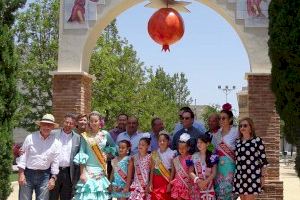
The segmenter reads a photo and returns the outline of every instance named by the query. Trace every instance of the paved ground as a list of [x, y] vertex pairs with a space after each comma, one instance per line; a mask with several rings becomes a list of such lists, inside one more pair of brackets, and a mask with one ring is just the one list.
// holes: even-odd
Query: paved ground
[[280, 168], [280, 180], [282, 180], [284, 185], [284, 200], [298, 200], [300, 199], [299, 195], [300, 185], [300, 180], [297, 176], [292, 166], [281, 165]]
[[[295, 172], [292, 166], [287, 166], [283, 164], [281, 164], [280, 169], [280, 178], [284, 183], [284, 200], [298, 200], [300, 199], [299, 195], [300, 185], [300, 179], [297, 177]], [[14, 182], [12, 183], [14, 192], [12, 193], [8, 199], [9, 200], [18, 200], [18, 186], [17, 182]]]

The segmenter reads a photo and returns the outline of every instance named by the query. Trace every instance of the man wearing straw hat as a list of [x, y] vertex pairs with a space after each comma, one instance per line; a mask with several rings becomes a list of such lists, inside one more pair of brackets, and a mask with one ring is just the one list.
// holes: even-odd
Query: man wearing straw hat
[[53, 129], [58, 127], [52, 114], [45, 114], [40, 121], [35, 122], [39, 127], [39, 131], [33, 133], [27, 136], [23, 144], [22, 149], [23, 153], [18, 160], [19, 176], [18, 183], [19, 181], [19, 200], [31, 200], [33, 191], [34, 189], [36, 196], [36, 200], [49, 200], [49, 190], [53, 189], [55, 185], [55, 180], [57, 179], [57, 175], [59, 171], [59, 156], [61, 145], [56, 138], [54, 134], [50, 134]]

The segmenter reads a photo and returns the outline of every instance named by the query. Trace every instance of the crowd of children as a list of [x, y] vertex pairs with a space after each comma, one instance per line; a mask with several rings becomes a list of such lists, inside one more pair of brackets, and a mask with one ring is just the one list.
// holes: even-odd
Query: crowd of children
[[112, 160], [113, 171], [111, 179], [112, 183], [110, 190], [112, 197], [124, 200], [128, 198], [131, 200], [169, 200], [174, 199], [185, 200], [202, 199], [211, 200], [215, 199], [213, 180], [216, 174], [217, 156], [207, 149], [212, 139], [209, 134], [204, 135], [197, 140], [197, 149], [199, 150], [192, 155], [189, 154], [189, 144], [190, 136], [186, 133], [181, 135], [178, 145], [178, 154], [169, 148], [170, 137], [164, 130], [159, 134], [158, 141], [159, 148], [149, 154], [148, 150], [150, 143], [150, 135], [146, 135], [140, 139], [138, 147], [138, 153], [131, 157], [128, 156], [130, 151], [130, 143], [125, 140], [119, 142], [119, 156]]

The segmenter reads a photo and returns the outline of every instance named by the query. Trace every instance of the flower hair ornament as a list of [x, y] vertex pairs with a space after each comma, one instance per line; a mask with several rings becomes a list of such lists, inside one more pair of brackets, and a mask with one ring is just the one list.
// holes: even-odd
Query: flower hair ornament
[[159, 135], [169, 135], [169, 133], [165, 130], [163, 130], [159, 132]]
[[227, 111], [231, 111], [232, 107], [233, 106], [229, 103], [225, 103], [222, 107], [222, 109]]
[[191, 138], [190, 135], [188, 133], [184, 133], [180, 136], [179, 141], [187, 143], [186, 142]]
[[142, 138], [146, 138], [151, 139], [151, 136], [149, 132], [144, 133], [142, 134]]
[[105, 126], [105, 122], [104, 118], [101, 118], [99, 122], [100, 123], [100, 127], [101, 129]]
[[214, 154], [213, 153], [210, 157], [210, 161], [213, 165], [218, 163], [219, 159], [218, 155]]
[[207, 150], [210, 152], [214, 152], [214, 145], [210, 143], [207, 147]]
[[186, 165], [189, 167], [194, 166], [194, 164], [193, 160], [186, 160]]

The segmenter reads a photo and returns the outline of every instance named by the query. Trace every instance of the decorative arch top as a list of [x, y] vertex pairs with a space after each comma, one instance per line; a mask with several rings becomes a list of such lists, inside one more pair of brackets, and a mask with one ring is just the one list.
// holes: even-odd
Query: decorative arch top
[[[123, 12], [132, 7], [140, 3], [145, 2], [145, 6], [149, 1], [141, 0], [61, 0], [60, 17], [60, 34], [59, 49], [58, 72], [88, 72], [91, 55], [91, 53], [96, 44], [99, 35], [111, 21]], [[247, 10], [250, 2], [259, 2], [259, 0], [225, 0], [221, 3], [217, 0], [196, 0], [192, 3], [201, 3], [207, 6], [223, 17], [234, 29], [240, 38], [248, 54], [250, 65], [250, 72], [261, 73], [270, 73], [271, 66], [268, 54], [267, 39], [268, 41], [267, 26], [267, 22], [266, 9], [259, 8], [262, 15], [257, 15], [256, 11], [254, 16]]]

